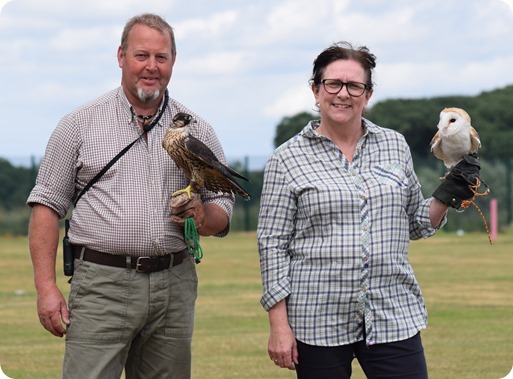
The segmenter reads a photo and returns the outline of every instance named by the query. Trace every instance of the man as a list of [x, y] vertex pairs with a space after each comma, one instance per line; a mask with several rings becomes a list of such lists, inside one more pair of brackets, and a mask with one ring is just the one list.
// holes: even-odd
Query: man
[[[194, 261], [187, 251], [183, 236], [183, 224], [186, 217], [193, 217], [201, 235], [215, 235], [221, 237], [228, 233], [234, 197], [201, 190], [201, 200], [195, 198], [183, 208], [170, 210], [168, 201], [172, 193], [189, 183], [161, 146], [162, 138], [173, 116], [179, 112], [191, 113], [197, 121], [192, 129], [192, 134], [206, 143], [219, 158], [224, 160], [224, 154], [216, 136], [210, 125], [174, 99], [165, 99], [176, 55], [173, 29], [160, 17], [151, 13], [133, 17], [125, 26], [117, 56], [122, 75], [121, 86], [80, 107], [62, 119], [50, 138], [35, 186], [26, 202], [33, 208], [29, 230], [29, 243], [34, 269], [38, 313], [41, 324], [56, 337], [66, 335], [66, 348], [63, 366], [63, 378], [119, 378], [124, 368], [127, 378], [189, 378], [191, 369], [191, 343], [197, 286], [197, 279]], [[63, 218], [79, 193], [104, 166], [126, 146], [143, 134], [143, 127], [160, 117], [158, 123], [132, 146], [76, 203], [70, 223], [69, 238], [74, 247], [75, 265], [68, 305], [56, 283], [56, 255], [59, 237], [59, 219]]]

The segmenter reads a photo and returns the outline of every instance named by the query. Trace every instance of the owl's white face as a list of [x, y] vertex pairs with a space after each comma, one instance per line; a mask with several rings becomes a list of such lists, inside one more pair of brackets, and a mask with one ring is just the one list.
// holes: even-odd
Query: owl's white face
[[459, 109], [450, 109], [444, 110], [440, 113], [440, 118], [439, 122], [437, 126], [442, 136], [450, 136], [461, 132], [470, 129], [470, 119], [469, 115], [465, 112]]

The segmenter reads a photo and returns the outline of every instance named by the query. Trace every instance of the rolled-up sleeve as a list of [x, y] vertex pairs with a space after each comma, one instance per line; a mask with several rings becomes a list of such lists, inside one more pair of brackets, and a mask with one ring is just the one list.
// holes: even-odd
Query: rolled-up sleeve
[[447, 215], [445, 215], [440, 224], [436, 227], [432, 226], [429, 214], [430, 207], [433, 198], [424, 199], [421, 189], [420, 183], [414, 171], [413, 162], [409, 148], [407, 146], [405, 153], [408, 158], [407, 161], [407, 166], [409, 186], [409, 198], [407, 210], [409, 218], [409, 224], [410, 240], [416, 240], [422, 238], [428, 238], [435, 234], [438, 230], [444, 226], [447, 221]]
[[262, 192], [258, 226], [257, 230], [263, 290], [261, 301], [262, 306], [267, 310], [288, 296], [291, 291], [291, 286], [289, 274], [290, 266], [289, 244], [295, 230], [296, 200], [289, 188], [286, 175], [279, 158], [274, 156], [269, 161], [264, 172], [264, 183]]
[[447, 213], [443, 218], [439, 225], [437, 227], [433, 227], [429, 216], [429, 211], [433, 198], [429, 198], [422, 201], [416, 213], [414, 225], [410, 232], [410, 238], [413, 240], [430, 237], [433, 235], [446, 224], [447, 220]]
[[31, 207], [35, 203], [44, 205], [52, 209], [57, 212], [60, 218], [64, 218], [75, 194], [75, 183], [78, 145], [77, 130], [76, 123], [72, 116], [66, 115], [59, 123], [50, 138], [43, 158], [40, 167], [35, 186], [31, 192], [27, 200], [27, 204]]

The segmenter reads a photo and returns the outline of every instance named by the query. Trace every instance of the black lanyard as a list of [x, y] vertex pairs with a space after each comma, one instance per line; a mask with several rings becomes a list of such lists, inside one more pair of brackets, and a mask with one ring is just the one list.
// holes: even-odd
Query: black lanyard
[[111, 167], [132, 147], [135, 143], [149, 132], [159, 121], [164, 113], [169, 101], [168, 91], [166, 88], [164, 96], [164, 102], [162, 107], [160, 111], [153, 121], [148, 125], [143, 125], [144, 132], [136, 139], [128, 145], [113, 158], [110, 162], [106, 164], [100, 172], [90, 181], [87, 184], [81, 191], [73, 203], [75, 207], [79, 200]]

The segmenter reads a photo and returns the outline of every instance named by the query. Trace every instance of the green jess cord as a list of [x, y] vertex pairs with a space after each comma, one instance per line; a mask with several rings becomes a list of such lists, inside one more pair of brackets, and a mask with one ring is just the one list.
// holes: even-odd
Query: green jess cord
[[185, 219], [184, 236], [185, 240], [189, 254], [193, 255], [196, 263], [200, 263], [203, 256], [203, 252], [201, 247], [199, 243], [199, 235], [193, 218], [190, 217]]

